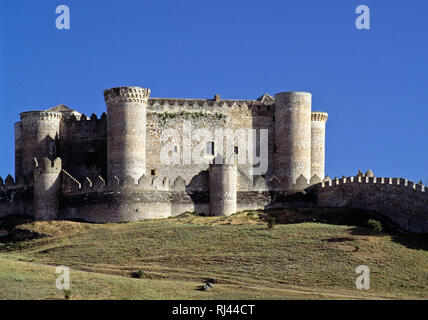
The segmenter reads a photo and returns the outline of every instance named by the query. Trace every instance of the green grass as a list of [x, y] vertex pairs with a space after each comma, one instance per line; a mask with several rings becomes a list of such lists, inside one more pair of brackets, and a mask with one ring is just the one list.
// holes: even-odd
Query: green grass
[[[428, 251], [417, 242], [411, 241], [405, 236], [391, 235], [385, 233], [375, 234], [363, 227], [306, 222], [291, 224], [277, 224], [270, 230], [257, 213], [241, 213], [227, 218], [205, 217], [189, 214], [182, 217], [159, 220], [147, 220], [135, 223], [106, 224], [100, 225], [64, 221], [48, 222], [29, 222], [15, 227], [21, 230], [29, 230], [45, 237], [18, 242], [0, 243], [0, 299], [64, 299], [64, 293], [55, 288], [55, 265], [65, 265], [71, 268], [71, 283], [72, 299], [324, 299], [363, 298], [428, 298]], [[356, 272], [354, 268], [363, 264], [369, 266], [371, 271], [371, 290], [363, 291], [355, 289]], [[215, 278], [217, 283], [212, 290], [205, 292], [196, 290], [206, 278]], [[136, 270], [141, 270], [141, 279], [132, 278], [131, 273]]]

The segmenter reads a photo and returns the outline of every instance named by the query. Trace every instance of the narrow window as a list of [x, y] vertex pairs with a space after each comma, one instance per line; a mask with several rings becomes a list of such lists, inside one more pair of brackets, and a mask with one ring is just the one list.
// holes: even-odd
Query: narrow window
[[235, 146], [234, 149], [234, 153], [237, 154], [238, 154], [238, 150], [239, 152], [238, 147], [239, 146]]
[[98, 158], [96, 152], [92, 151], [88, 151], [86, 155], [86, 164], [87, 168], [97, 167], [98, 162]]
[[208, 141], [206, 145], [206, 153], [209, 155], [214, 155], [214, 142], [212, 141]]
[[151, 175], [154, 176], [156, 175], [156, 169], [151, 169]]
[[177, 153], [178, 151], [178, 147], [176, 146], [174, 146], [174, 153]]

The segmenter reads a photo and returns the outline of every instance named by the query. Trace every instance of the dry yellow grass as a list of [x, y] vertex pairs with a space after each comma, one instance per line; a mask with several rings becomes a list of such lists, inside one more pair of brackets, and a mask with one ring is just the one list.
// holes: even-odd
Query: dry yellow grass
[[[64, 221], [30, 222], [18, 225], [18, 229], [36, 232], [44, 237], [20, 242], [0, 244], [0, 298], [19, 298], [42, 299], [60, 297], [54, 285], [55, 276], [52, 265], [68, 265], [73, 271], [73, 298], [109, 299], [263, 299], [407, 298], [428, 299], [428, 253], [425, 240], [393, 234], [371, 234], [369, 230], [361, 227], [310, 222], [276, 225], [271, 229], [267, 229], [265, 213], [260, 212], [250, 213], [246, 212], [227, 217], [201, 217], [189, 214], [174, 218], [127, 223], [99, 225]], [[366, 292], [355, 289], [355, 268], [363, 263], [371, 268], [371, 289]], [[215, 278], [218, 282], [213, 290], [206, 292], [196, 290], [205, 278]], [[132, 270], [141, 270], [142, 279], [131, 279]], [[294, 219], [300, 219], [298, 212], [285, 213]]]

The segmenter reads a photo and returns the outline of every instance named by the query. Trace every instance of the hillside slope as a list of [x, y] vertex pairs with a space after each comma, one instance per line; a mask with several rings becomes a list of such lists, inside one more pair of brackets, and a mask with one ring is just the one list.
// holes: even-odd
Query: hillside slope
[[[396, 234], [375, 234], [365, 227], [319, 223], [319, 216], [309, 212], [297, 212], [289, 211], [280, 213], [289, 222], [302, 222], [289, 224], [277, 224], [271, 230], [267, 226], [265, 213], [242, 213], [227, 217], [200, 217], [188, 214], [181, 217], [159, 220], [148, 220], [135, 223], [107, 224], [99, 225], [66, 221], [34, 222], [25, 220], [7, 221], [0, 225], [4, 235], [0, 239], [0, 299], [40, 299], [63, 298], [63, 294], [55, 288], [55, 265], [65, 265], [71, 268], [72, 298], [82, 299], [293, 299], [428, 298], [428, 255], [426, 239]], [[371, 290], [363, 291], [355, 289], [355, 268], [360, 265], [368, 265], [371, 271]], [[214, 288], [208, 291], [197, 290], [206, 278], [217, 279]], [[141, 279], [131, 278], [131, 272], [140, 269]]]

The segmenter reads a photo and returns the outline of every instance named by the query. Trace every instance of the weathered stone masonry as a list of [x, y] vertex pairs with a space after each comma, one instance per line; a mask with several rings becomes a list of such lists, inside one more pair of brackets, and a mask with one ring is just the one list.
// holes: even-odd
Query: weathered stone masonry
[[[406, 230], [417, 232], [427, 232], [427, 204], [425, 188], [410, 182], [404, 188], [404, 184], [372, 183], [359, 183], [352, 180], [331, 181], [325, 177], [325, 128], [328, 115], [323, 112], [312, 111], [311, 94], [306, 92], [281, 92], [273, 97], [266, 94], [255, 100], [223, 100], [217, 95], [212, 99], [192, 99], [150, 98], [150, 89], [135, 87], [119, 87], [105, 90], [104, 95], [107, 111], [99, 119], [94, 113], [90, 118], [63, 105], [40, 111], [29, 111], [21, 114], [21, 120], [15, 124], [15, 180], [9, 175], [4, 182], [0, 177], [0, 217], [13, 214], [33, 216], [36, 220], [77, 219], [93, 222], [117, 222], [174, 216], [186, 211], [198, 212], [207, 215], [227, 215], [244, 210], [304, 205], [315, 206], [346, 206], [378, 211]], [[189, 141], [191, 150], [198, 145], [198, 141], [186, 140], [191, 134], [183, 128], [184, 123], [195, 129], [206, 128], [212, 132], [216, 129], [227, 131], [226, 140], [234, 139], [229, 132], [250, 129], [265, 129], [268, 133], [267, 149], [269, 165], [264, 175], [252, 175], [252, 165], [236, 163], [228, 164], [162, 163], [160, 156], [163, 145], [160, 138], [163, 130], [176, 129], [178, 142], [173, 151], [182, 155], [185, 151], [184, 141]], [[288, 195], [306, 190], [317, 197], [304, 204], [295, 202]], [[232, 140], [236, 159], [243, 153], [242, 140]], [[226, 144], [215, 142], [213, 152], [226, 148]], [[257, 149], [261, 150], [260, 139], [256, 139]]]
[[405, 230], [417, 233], [428, 233], [428, 190], [424, 185], [415, 183], [401, 178], [390, 178], [361, 176], [329, 180], [310, 187], [308, 190], [316, 191], [317, 197], [317, 205], [323, 207], [340, 207], [355, 208], [375, 211], [387, 217], [396, 225]]

